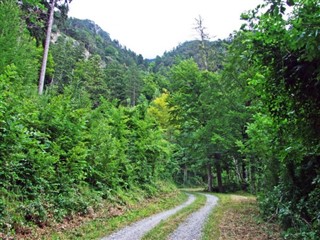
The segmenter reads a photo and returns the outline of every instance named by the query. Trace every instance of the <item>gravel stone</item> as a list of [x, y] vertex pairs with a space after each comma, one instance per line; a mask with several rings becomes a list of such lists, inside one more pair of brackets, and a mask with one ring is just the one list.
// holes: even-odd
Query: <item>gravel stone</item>
[[156, 214], [152, 216], [139, 221], [120, 230], [114, 233], [109, 236], [104, 237], [100, 240], [137, 240], [141, 239], [144, 234], [145, 234], [153, 228], [162, 221], [167, 219], [169, 217], [177, 212], [183, 208], [189, 205], [195, 200], [195, 196], [191, 194], [188, 194], [189, 196], [188, 200], [184, 203], [170, 210]]
[[170, 235], [168, 239], [171, 240], [197, 240], [201, 239], [203, 226], [204, 226], [205, 222], [214, 206], [217, 204], [218, 198], [212, 195], [207, 194], [203, 194], [207, 197], [206, 205], [199, 210], [193, 213]]

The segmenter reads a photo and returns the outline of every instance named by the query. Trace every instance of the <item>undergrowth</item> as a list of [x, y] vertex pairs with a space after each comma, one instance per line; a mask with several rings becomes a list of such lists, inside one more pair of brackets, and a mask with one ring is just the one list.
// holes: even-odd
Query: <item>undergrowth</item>
[[129, 191], [119, 189], [114, 193], [112, 198], [108, 199], [101, 199], [91, 200], [92, 205], [88, 206], [83, 213], [75, 213], [64, 218], [60, 221], [52, 222], [42, 228], [35, 226], [29, 227], [27, 231], [16, 233], [15, 237], [21, 238], [44, 239], [95, 239], [107, 235], [114, 230], [145, 217], [172, 207], [181, 203], [187, 199], [186, 195], [177, 190], [174, 184], [164, 182], [159, 182], [155, 185], [149, 187], [154, 191], [143, 191], [137, 187]]

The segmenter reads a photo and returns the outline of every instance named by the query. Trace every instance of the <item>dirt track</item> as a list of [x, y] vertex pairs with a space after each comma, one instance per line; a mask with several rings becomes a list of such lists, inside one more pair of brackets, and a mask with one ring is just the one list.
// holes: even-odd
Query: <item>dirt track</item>
[[[195, 195], [189, 194], [188, 200], [184, 203], [173, 209], [163, 212], [157, 214], [139, 221], [116, 232], [112, 234], [101, 239], [102, 240], [139, 240], [145, 234], [153, 228], [158, 224], [185, 207], [191, 204], [195, 199]], [[216, 205], [218, 198], [212, 195], [206, 194], [205, 195], [207, 198], [207, 202], [202, 208], [197, 211], [193, 213], [170, 235], [168, 239], [173, 240], [199, 240], [201, 237], [202, 229], [208, 216], [212, 209]]]

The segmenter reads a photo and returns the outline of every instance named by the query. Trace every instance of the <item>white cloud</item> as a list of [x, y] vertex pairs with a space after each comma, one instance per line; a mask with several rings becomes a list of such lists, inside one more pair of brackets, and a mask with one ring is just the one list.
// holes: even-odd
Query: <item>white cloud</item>
[[240, 15], [243, 11], [252, 9], [264, 0], [156, 0], [92, 0], [88, 1], [84, 0], [74, 0], [70, 5], [70, 16], [82, 19], [89, 19], [94, 21], [112, 36], [110, 38], [117, 39], [123, 45], [146, 58], [153, 58], [157, 55], [162, 55], [164, 51], [168, 51], [187, 40], [192, 40], [198, 38], [195, 29], [194, 31], [195, 20], [200, 14], [204, 20], [204, 23], [210, 36], [215, 36], [218, 38], [225, 38], [231, 33], [236, 30], [241, 26]]

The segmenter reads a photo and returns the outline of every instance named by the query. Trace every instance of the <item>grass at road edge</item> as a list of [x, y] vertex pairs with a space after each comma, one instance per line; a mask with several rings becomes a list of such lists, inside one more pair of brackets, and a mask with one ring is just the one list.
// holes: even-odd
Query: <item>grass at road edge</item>
[[210, 214], [208, 218], [207, 222], [203, 230], [203, 238], [204, 240], [215, 239], [219, 239], [220, 235], [219, 224], [223, 217], [225, 209], [226, 209], [228, 205], [229, 197], [228, 195], [220, 194], [213, 194], [219, 198], [218, 203]]
[[66, 239], [97, 239], [107, 235], [114, 231], [130, 224], [134, 222], [154, 214], [174, 207], [181, 204], [186, 201], [188, 197], [185, 193], [178, 191], [172, 194], [141, 202], [138, 203], [133, 206], [127, 211], [119, 216], [109, 218], [108, 216], [98, 218], [88, 222], [76, 228], [71, 230], [58, 232], [52, 234], [46, 239], [57, 239], [61, 240]]
[[230, 194], [213, 194], [219, 198], [218, 204], [209, 215], [207, 222], [203, 230], [203, 240], [226, 239], [230, 240], [245, 239], [260, 239], [262, 240], [271, 239], [275, 240], [280, 239], [280, 230], [278, 226], [274, 224], [264, 222], [259, 216], [259, 210], [254, 196]]
[[185, 220], [186, 220], [189, 215], [194, 212], [201, 208], [206, 202], [206, 198], [205, 196], [201, 194], [193, 193], [196, 197], [196, 199], [193, 203], [177, 212], [177, 213], [170, 217], [165, 221], [163, 221], [145, 235], [142, 239], [145, 240], [155, 240], [153, 239], [162, 240], [167, 239], [168, 236]]

